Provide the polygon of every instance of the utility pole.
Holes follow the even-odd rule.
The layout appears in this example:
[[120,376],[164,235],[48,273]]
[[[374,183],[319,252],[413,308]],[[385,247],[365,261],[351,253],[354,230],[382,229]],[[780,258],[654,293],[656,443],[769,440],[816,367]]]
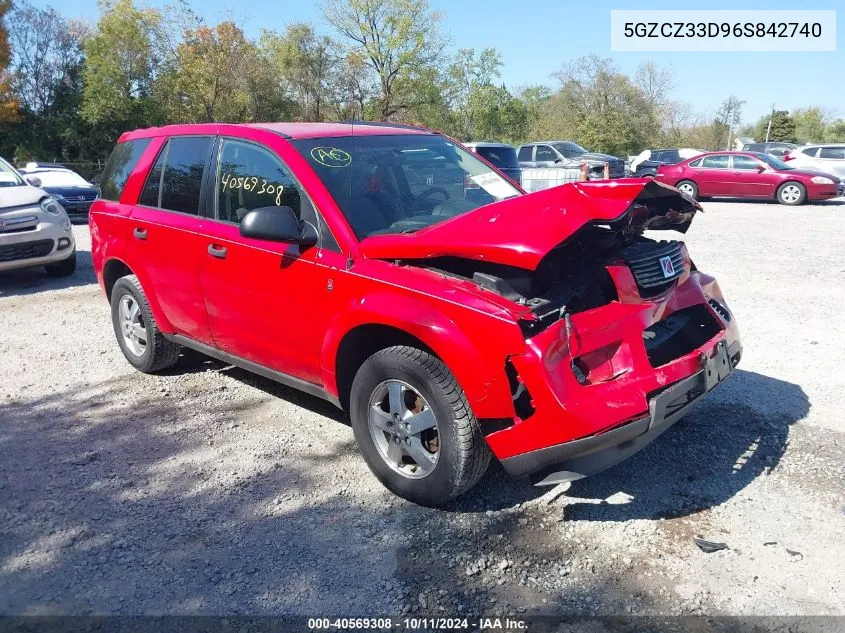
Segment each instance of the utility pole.
[[768,142],[772,124],[772,120],[775,109],[775,105],[773,102],[767,129],[766,135],[765,142]]

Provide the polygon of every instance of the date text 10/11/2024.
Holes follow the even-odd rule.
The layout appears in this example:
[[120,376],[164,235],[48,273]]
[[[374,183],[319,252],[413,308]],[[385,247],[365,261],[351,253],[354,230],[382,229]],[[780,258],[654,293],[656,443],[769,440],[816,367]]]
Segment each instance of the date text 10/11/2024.
[[516,631],[527,630],[529,623],[525,620],[513,618],[485,617],[474,619],[467,618],[407,617],[397,618],[309,618],[307,622],[308,630],[338,630],[342,631],[361,630],[401,630],[414,631],[445,630]]

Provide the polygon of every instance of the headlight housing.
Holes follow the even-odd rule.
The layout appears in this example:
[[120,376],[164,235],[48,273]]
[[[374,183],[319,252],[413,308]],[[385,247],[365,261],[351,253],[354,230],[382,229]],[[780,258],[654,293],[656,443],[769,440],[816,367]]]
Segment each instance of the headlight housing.
[[818,184],[834,184],[834,181],[830,178],[825,177],[821,176],[816,176],[811,178],[811,182]]
[[42,210],[51,215],[58,216],[62,214],[64,210],[60,204],[55,198],[51,197],[46,197],[40,201],[40,206]]

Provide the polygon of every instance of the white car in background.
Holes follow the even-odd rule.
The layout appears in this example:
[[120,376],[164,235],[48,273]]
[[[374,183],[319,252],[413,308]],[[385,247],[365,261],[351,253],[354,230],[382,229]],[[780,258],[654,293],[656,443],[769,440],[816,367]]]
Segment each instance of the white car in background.
[[829,144],[816,144],[799,147],[792,150],[782,159],[791,167],[807,169],[813,169],[837,176],[845,181],[845,143],[831,143]]
[[32,185],[8,163],[0,157],[0,272],[21,268],[44,266],[49,275],[59,277],[73,274],[76,269],[76,250],[70,220],[63,207],[52,197],[44,191]]

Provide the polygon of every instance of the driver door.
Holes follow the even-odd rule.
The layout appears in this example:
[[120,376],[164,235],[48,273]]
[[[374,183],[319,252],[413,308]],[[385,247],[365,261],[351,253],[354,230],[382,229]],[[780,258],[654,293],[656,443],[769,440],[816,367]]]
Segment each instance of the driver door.
[[319,353],[326,322],[331,314],[329,286],[330,269],[323,264],[321,244],[307,246],[245,238],[239,234],[239,225],[247,211],[266,206],[290,206],[302,220],[320,226],[313,206],[290,170],[272,150],[254,142],[224,137],[220,143],[215,164],[213,216],[204,227],[203,258],[201,281],[211,334],[216,346],[223,351],[286,374],[316,384],[320,384]]

